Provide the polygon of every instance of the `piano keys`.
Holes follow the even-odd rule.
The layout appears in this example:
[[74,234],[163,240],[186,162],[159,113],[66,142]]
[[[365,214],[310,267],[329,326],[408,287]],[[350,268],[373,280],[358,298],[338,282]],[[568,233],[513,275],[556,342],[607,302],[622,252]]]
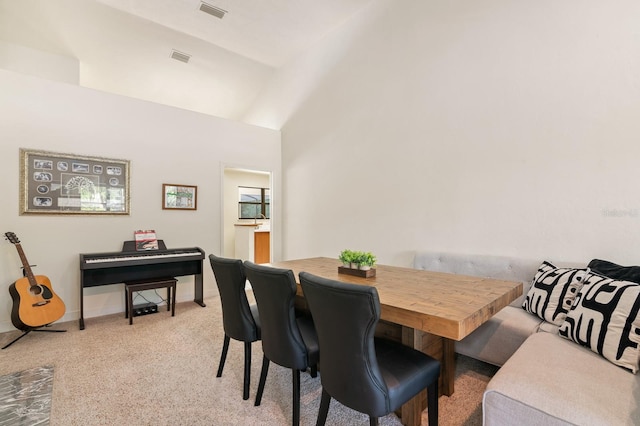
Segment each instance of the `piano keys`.
[[[84,330],[83,301],[84,288],[121,283],[128,281],[194,275],[195,294],[194,301],[201,306],[206,306],[203,300],[203,261],[206,253],[198,247],[173,249],[166,249],[147,251],[134,251],[127,250],[132,246],[126,241],[122,252],[113,252],[86,254],[80,254],[80,271],[81,275],[80,296],[80,318],[79,323],[80,329]],[[165,247],[163,242],[160,247]]]
[[[129,262],[127,261],[136,262],[136,261],[143,262],[149,262],[155,259],[161,259],[165,261],[170,258],[199,255],[200,251],[193,249],[180,249],[175,251],[173,250],[169,253],[147,252],[143,252],[134,256],[120,253],[113,253],[101,254],[96,257],[92,257],[91,255],[83,255],[86,264],[94,264],[116,262]],[[85,269],[89,269],[91,267],[85,267]]]

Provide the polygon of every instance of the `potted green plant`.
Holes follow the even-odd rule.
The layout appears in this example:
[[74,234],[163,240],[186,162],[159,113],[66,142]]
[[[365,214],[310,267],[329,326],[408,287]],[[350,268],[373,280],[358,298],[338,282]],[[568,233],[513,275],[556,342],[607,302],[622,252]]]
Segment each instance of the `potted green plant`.
[[353,255],[352,260],[352,268],[355,269],[361,269],[361,265],[363,264],[364,258],[364,252],[359,251],[355,251],[351,254]]
[[370,252],[361,252],[358,258],[359,269],[364,270],[368,270],[375,266],[376,262],[376,257]]
[[341,252],[338,258],[344,264],[338,268],[338,272],[340,273],[358,276],[367,278],[371,277],[375,277],[377,271],[373,268],[376,264],[376,257],[371,252],[355,251],[346,249]]
[[343,263],[344,266],[352,269],[356,269],[367,270],[372,268],[376,263],[376,257],[371,252],[355,251],[346,249],[341,252],[339,256],[339,260]]
[[345,267],[352,268],[352,264],[354,263],[355,256],[355,252],[351,250],[346,249],[341,252],[339,256],[339,260],[342,262]]

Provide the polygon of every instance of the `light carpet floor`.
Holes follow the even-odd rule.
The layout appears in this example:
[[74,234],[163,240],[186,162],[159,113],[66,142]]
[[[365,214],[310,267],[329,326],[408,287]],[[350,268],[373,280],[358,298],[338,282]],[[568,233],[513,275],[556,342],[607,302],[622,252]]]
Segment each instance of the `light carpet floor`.
[[[192,302],[178,303],[175,318],[161,306],[160,313],[135,318],[131,327],[123,314],[85,319],[86,330],[79,331],[77,321],[54,324],[51,329],[67,329],[67,333],[31,333],[7,349],[0,351],[0,376],[44,365],[52,365],[54,369],[50,424],[55,426],[90,425],[287,425],[291,423],[291,371],[271,363],[261,406],[253,406],[260,371],[262,352],[260,344],[253,343],[250,400],[242,401],[243,344],[232,340],[222,378],[215,378],[223,339],[220,302],[216,296],[205,300],[207,307],[203,308]],[[482,425],[481,402],[484,388],[498,368],[459,355],[456,372],[455,393],[450,397],[443,396],[439,398],[440,425]],[[321,393],[320,379],[301,374],[301,425],[315,425]],[[327,425],[368,425],[367,417],[332,401]],[[380,419],[380,425],[401,425],[400,420],[393,414]],[[4,345],[21,333],[16,331],[0,334],[0,345]],[[427,424],[426,411],[423,415],[423,425]]]

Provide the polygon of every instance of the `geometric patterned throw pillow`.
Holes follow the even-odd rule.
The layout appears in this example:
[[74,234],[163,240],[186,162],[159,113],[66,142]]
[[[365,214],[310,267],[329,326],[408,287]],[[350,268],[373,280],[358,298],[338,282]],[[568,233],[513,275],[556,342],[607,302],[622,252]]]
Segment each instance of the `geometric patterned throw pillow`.
[[627,281],[614,280],[590,272],[585,278],[585,282],[575,299],[573,306],[559,330],[559,335],[589,348],[615,364],[636,373],[640,354],[640,285]]
[[548,322],[558,326],[562,324],[573,303],[575,297],[583,284],[584,279],[587,269],[558,268],[549,262],[545,261],[540,265],[522,305],[523,309],[535,315]]

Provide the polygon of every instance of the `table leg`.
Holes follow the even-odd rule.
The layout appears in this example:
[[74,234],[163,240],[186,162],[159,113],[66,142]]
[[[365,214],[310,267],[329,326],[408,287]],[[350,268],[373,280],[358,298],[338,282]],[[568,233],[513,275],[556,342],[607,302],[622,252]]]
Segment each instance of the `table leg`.
[[402,326],[402,336],[401,340],[404,345],[412,347],[440,361],[441,363],[441,371],[439,383],[439,390],[441,395],[451,396],[454,391],[455,367],[455,341],[408,327]]
[[454,386],[456,365],[455,360],[455,341],[447,338],[442,338],[443,350],[443,355],[441,361],[441,393],[447,396],[451,396],[454,392]]
[[[426,398],[426,391],[422,391],[417,395],[401,407],[401,421],[404,426],[416,426],[421,425],[422,412],[425,407],[423,402]],[[412,347],[417,350],[424,351],[423,334],[417,330],[412,328],[403,326],[401,333],[402,333],[401,340],[404,345]]]
[[422,406],[422,402],[426,397],[426,391],[422,391],[415,397],[401,407],[401,421],[403,425],[408,426],[421,426],[423,408]]
[[[455,367],[455,345],[453,340],[448,339],[408,327],[403,326],[401,340],[403,344],[412,347],[433,357],[441,362],[441,372],[439,380],[439,391],[441,395],[451,396],[454,391]],[[426,389],[402,406],[401,411],[401,420],[403,425],[410,426],[417,426],[421,424],[422,412],[426,407]]]

